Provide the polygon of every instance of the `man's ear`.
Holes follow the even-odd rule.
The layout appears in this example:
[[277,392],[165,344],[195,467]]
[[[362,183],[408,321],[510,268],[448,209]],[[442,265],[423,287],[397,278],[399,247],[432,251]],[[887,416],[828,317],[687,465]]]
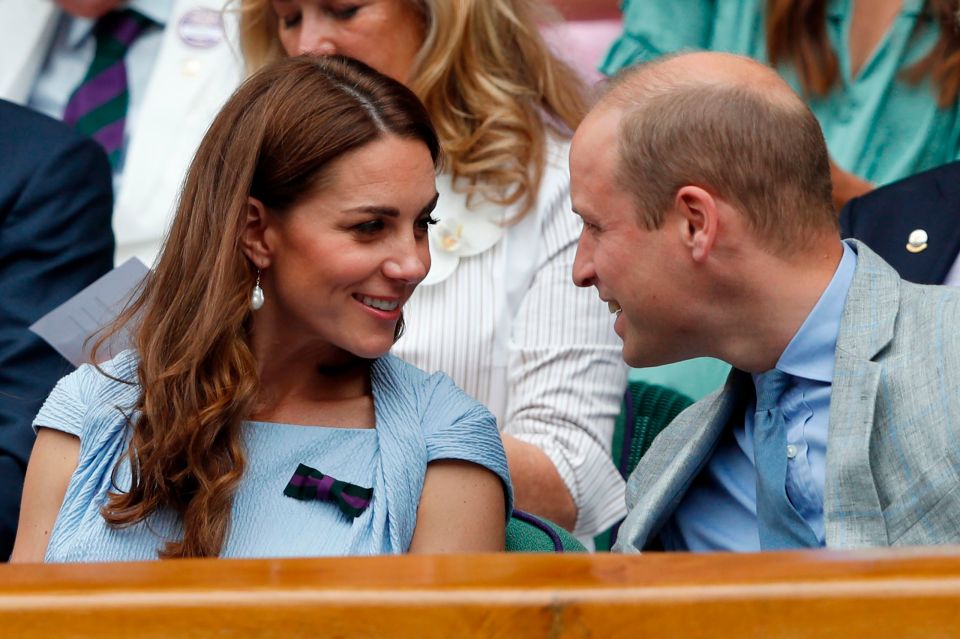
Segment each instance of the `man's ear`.
[[674,203],[683,244],[690,250],[691,257],[697,262],[704,262],[708,257],[716,239],[719,228],[718,203],[715,197],[707,191],[699,187],[693,186],[684,186],[677,191]]
[[271,217],[268,211],[261,201],[253,197],[248,197],[246,221],[241,237],[241,246],[244,253],[258,269],[264,269],[269,267],[272,260],[272,252],[267,239],[267,229],[271,222]]

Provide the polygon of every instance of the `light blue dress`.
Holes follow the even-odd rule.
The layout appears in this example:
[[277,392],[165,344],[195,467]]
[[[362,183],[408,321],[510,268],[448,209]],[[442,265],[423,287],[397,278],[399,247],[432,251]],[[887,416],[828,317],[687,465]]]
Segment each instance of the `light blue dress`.
[[[376,360],[370,368],[377,428],[355,429],[253,422],[242,425],[248,464],[234,500],[231,524],[221,557],[343,556],[406,552],[411,541],[427,463],[440,459],[457,459],[476,463],[496,473],[502,480],[509,514],[513,503],[505,453],[494,418],[482,405],[468,397],[445,374],[428,374],[390,355]],[[177,517],[171,512],[157,513],[147,521],[124,529],[111,529],[99,514],[112,484],[112,474],[129,441],[129,427],[118,408],[135,403],[140,387],[111,380],[87,364],[60,381],[34,421],[34,427],[50,427],[80,437],[79,461],[50,537],[45,560],[49,562],[130,561],[154,559],[166,540],[178,538],[182,532]],[[344,481],[374,489],[371,503],[361,515],[351,520],[333,502],[297,500],[284,495],[284,490],[300,463]],[[128,350],[101,367],[119,379],[136,380],[137,356]],[[115,481],[122,490],[130,486],[129,464],[122,462]]]

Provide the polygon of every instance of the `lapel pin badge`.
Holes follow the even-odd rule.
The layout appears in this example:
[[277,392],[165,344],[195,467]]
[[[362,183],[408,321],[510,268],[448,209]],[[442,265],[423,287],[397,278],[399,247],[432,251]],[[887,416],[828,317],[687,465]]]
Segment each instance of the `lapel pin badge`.
[[204,49],[214,47],[224,39],[224,27],[221,12],[206,8],[195,8],[184,14],[178,22],[177,28],[179,37],[183,43],[193,48]]
[[922,229],[915,229],[909,234],[908,241],[906,245],[906,250],[911,253],[919,253],[925,250],[928,246],[928,235],[926,231]]

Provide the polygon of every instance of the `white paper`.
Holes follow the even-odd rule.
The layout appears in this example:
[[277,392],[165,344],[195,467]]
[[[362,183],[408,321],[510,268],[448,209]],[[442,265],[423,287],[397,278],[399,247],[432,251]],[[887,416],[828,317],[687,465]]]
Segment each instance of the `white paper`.
[[[89,353],[97,339],[88,339],[104,327],[113,322],[130,299],[132,294],[150,270],[135,256],[107,273],[64,303],[35,322],[29,329],[43,339],[75,366],[91,361]],[[100,359],[114,355],[129,347],[130,342],[129,327],[114,335],[102,348]]]

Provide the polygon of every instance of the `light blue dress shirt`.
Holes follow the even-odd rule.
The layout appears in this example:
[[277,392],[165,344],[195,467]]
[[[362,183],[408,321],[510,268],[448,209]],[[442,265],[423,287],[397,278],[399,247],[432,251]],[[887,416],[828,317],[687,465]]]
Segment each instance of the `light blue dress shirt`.
[[[72,93],[82,81],[95,55],[96,41],[93,32],[96,20],[75,17],[63,13],[49,52],[28,99],[28,106],[57,119],[61,120]],[[157,23],[157,27],[149,29],[134,41],[125,56],[128,78],[129,103],[124,136],[124,152],[135,126],[140,105],[147,88],[163,40],[163,30],[172,13],[173,0],[131,0],[124,5],[135,10]],[[123,153],[114,169],[114,193],[119,191],[123,162]]]
[[[847,244],[843,244],[843,256],[831,281],[777,362],[776,368],[791,376],[790,384],[779,401],[786,423],[787,457],[786,492],[793,505],[815,533],[821,545],[825,542],[823,505],[830,398],[837,340],[844,306],[856,267],[856,255]],[[746,409],[743,423],[734,424],[724,432],[717,449],[661,533],[661,540],[667,550],[715,551],[760,551],[756,508],[756,475],[753,446],[755,399],[751,399]],[[755,385],[758,375],[753,375]]]

